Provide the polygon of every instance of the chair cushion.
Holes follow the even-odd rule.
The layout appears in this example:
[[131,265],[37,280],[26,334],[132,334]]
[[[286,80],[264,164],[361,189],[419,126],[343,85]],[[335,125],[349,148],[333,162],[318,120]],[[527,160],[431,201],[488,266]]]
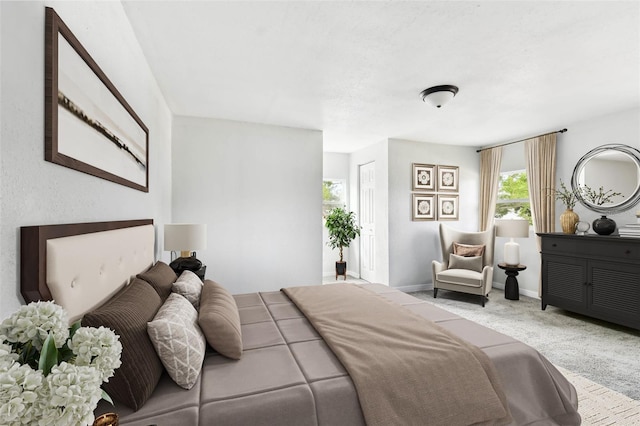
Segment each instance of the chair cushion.
[[449,269],[464,269],[479,272],[481,272],[483,267],[483,260],[482,256],[461,256],[454,254],[450,254],[449,259]]
[[482,273],[465,269],[448,269],[437,274],[436,279],[441,282],[466,286],[473,287],[481,287],[483,283],[482,278]]
[[457,255],[466,257],[475,256],[483,256],[485,249],[485,245],[472,245],[455,242],[453,244],[453,253]]

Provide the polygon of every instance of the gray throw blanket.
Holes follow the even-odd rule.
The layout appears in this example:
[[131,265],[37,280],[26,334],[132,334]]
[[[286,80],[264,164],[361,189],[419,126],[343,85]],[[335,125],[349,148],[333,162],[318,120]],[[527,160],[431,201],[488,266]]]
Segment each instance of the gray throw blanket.
[[331,285],[287,288],[283,290],[305,315],[345,367],[354,383],[366,422],[369,426],[380,425],[504,425],[511,421],[508,405],[495,369],[486,354],[478,348],[462,340],[446,330],[406,309],[356,285],[339,284]]

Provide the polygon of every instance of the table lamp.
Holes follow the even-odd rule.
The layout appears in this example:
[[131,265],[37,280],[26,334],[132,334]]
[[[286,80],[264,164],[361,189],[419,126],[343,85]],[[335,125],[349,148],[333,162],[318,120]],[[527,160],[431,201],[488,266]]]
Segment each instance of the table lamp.
[[519,244],[513,241],[514,238],[529,238],[529,222],[525,219],[498,219],[495,221],[496,233],[496,237],[505,237],[510,238],[510,241],[506,242],[504,248],[504,261],[507,265],[512,266],[519,265],[520,261],[519,254]]
[[174,252],[180,252],[180,256],[171,262],[169,266],[178,274],[185,270],[197,271],[201,268],[202,262],[196,258],[195,250],[206,249],[207,243],[207,224],[165,224],[164,229],[164,250]]

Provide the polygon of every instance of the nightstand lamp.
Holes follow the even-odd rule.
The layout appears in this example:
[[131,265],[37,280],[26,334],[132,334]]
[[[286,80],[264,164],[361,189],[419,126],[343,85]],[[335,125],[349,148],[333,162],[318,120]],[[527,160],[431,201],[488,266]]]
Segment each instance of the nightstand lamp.
[[[183,270],[198,271],[202,266],[202,262],[196,258],[196,250],[206,249],[207,243],[207,224],[165,224],[164,229],[164,251],[172,251],[172,261],[169,266],[179,275]],[[180,256],[173,261],[173,252],[180,252]]]
[[514,242],[514,238],[529,238],[529,222],[525,219],[498,219],[495,221],[496,233],[496,237],[505,237],[510,238],[510,241],[506,242],[504,248],[504,262],[510,266],[516,266],[520,264],[519,249],[518,243]]

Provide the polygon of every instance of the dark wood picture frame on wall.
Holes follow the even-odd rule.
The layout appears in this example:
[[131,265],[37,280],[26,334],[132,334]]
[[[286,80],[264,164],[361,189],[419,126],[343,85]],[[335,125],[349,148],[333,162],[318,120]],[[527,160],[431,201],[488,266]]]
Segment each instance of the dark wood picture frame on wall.
[[98,65],[53,9],[47,6],[45,26],[45,160],[145,192],[149,192],[149,130]]

